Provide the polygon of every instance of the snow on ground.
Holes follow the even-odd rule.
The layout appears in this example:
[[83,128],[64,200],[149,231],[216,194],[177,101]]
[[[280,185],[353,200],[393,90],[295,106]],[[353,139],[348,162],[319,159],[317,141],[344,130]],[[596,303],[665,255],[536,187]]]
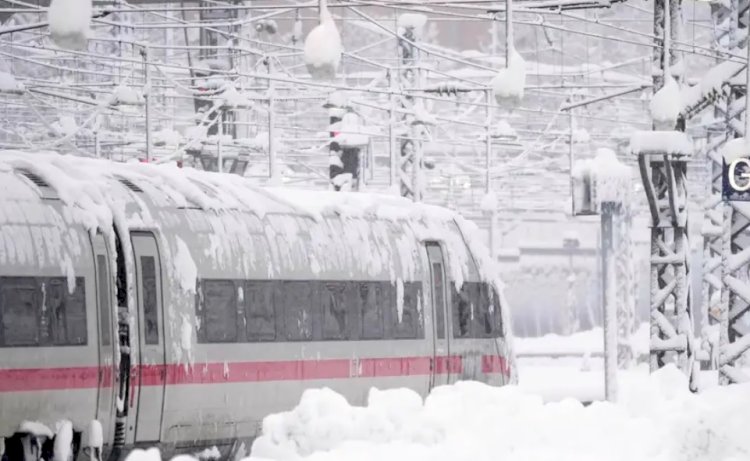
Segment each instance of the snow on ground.
[[648,378],[623,382],[621,401],[617,404],[595,403],[587,407],[573,400],[544,404],[541,398],[514,386],[495,388],[471,381],[436,388],[424,402],[416,394],[406,390],[371,391],[367,407],[352,407],[339,395],[327,389],[306,391],[296,409],[265,418],[263,434],[253,445],[251,459],[330,461],[347,460],[434,461],[449,460],[558,461],[569,460],[626,461],[741,460],[750,457],[750,439],[745,436],[747,415],[750,410],[750,385],[711,390],[695,396],[688,391],[686,379],[676,368],[669,367]]
[[[464,382],[436,388],[424,401],[414,392],[404,389],[381,391],[371,389],[366,407],[351,406],[343,397],[329,389],[312,389],[304,393],[298,406],[290,411],[267,416],[263,423],[263,433],[253,444],[250,458],[245,460],[312,461],[451,461],[462,460],[485,461],[737,461],[750,459],[750,439],[746,435],[750,401],[750,384],[711,389],[698,394],[690,394],[685,376],[672,365],[652,375],[622,382],[620,400],[617,404],[598,402],[586,406],[572,399],[549,403],[517,386],[493,387],[474,382]],[[129,457],[128,461],[152,461],[151,454],[140,452]]]
[[[690,394],[686,377],[672,365],[650,375],[645,363],[619,374],[619,397],[617,403],[598,401],[603,398],[603,374],[600,359],[575,357],[556,358],[523,358],[524,354],[540,354],[552,352],[589,355],[602,351],[602,331],[598,328],[566,337],[553,335],[537,338],[517,338],[515,344],[521,358],[519,386],[492,387],[473,381],[435,388],[426,399],[408,389],[370,390],[366,407],[351,406],[343,396],[327,388],[307,390],[294,409],[265,417],[261,436],[254,441],[248,461],[463,461],[737,461],[750,459],[750,438],[746,437],[750,400],[750,384],[708,388],[697,394]],[[636,352],[643,354],[648,348],[648,324],[643,323],[632,337]],[[137,450],[125,461],[157,461],[154,451]]]
[[[601,327],[596,327],[590,330],[581,331],[568,336],[550,334],[540,337],[531,337],[527,338],[519,337],[514,338],[514,345],[516,353],[520,355],[536,355],[547,354],[570,355],[581,355],[597,353],[603,353],[603,331]],[[649,323],[642,323],[631,336],[631,343],[636,354],[647,354],[649,350]]]

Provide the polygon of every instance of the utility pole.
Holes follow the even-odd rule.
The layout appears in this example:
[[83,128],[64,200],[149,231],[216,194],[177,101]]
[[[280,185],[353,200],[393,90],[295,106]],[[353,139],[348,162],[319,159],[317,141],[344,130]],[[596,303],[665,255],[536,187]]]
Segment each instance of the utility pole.
[[[493,147],[492,140],[492,114],[493,96],[491,88],[485,91],[485,102],[486,106],[485,111],[486,118],[485,137],[485,194],[488,196],[493,193],[491,171],[493,166],[492,163]],[[488,210],[489,218],[488,235],[489,233],[488,243],[490,252],[490,256],[493,261],[496,261],[497,204],[497,200],[493,199],[491,204],[493,209]]]
[[[404,114],[404,120],[409,127],[409,132],[401,141],[399,166],[400,192],[402,196],[411,198],[415,201],[420,201],[423,193],[420,179],[422,166],[421,149],[421,143],[418,139],[422,127],[414,124],[415,115]],[[401,68],[399,77],[402,91],[407,86],[414,87],[419,85],[419,72],[420,50],[412,44],[418,40],[418,32],[415,24],[402,24],[398,28],[398,50]],[[402,107],[408,111],[412,111],[418,104],[413,96],[402,96]]]
[[602,293],[605,373],[605,399],[610,402],[616,401],[617,391],[617,362],[616,358],[617,350],[617,326],[616,301],[617,293],[616,284],[614,231],[613,226],[614,216],[619,213],[620,204],[608,201],[601,203],[601,241]]
[[144,62],[144,85],[143,92],[145,103],[145,131],[146,153],[146,162],[150,163],[152,159],[152,152],[151,148],[152,144],[151,119],[151,90],[150,67],[149,60],[150,58],[149,47],[146,43],[141,50],[141,54]]
[[266,64],[269,78],[268,79],[268,87],[267,91],[268,97],[268,147],[269,169],[269,177],[272,183],[278,182],[278,168],[276,155],[275,136],[275,85],[272,77],[273,69],[273,63],[272,59],[269,55],[266,59]]
[[396,89],[396,70],[392,68],[388,72],[389,89],[391,92],[389,96],[389,113],[388,140],[390,159],[390,184],[392,188],[399,186],[400,170],[400,162],[397,144],[395,125],[397,121],[397,110],[398,106],[397,97],[394,92]]

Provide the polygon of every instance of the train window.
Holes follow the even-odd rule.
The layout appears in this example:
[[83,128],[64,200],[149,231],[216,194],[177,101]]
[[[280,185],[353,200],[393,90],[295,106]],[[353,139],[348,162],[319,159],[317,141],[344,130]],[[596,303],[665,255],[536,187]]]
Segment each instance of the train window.
[[41,296],[35,279],[23,277],[5,277],[0,280],[0,339],[2,346],[36,346],[40,344],[40,302]]
[[359,287],[360,305],[362,306],[361,327],[360,338],[369,340],[374,339],[384,339],[384,323],[383,314],[385,309],[390,303],[390,282],[360,282]]
[[390,315],[391,325],[391,334],[393,339],[412,339],[423,338],[422,317],[422,282],[403,282],[403,289],[397,286],[397,296],[395,303],[391,303],[391,311]]
[[280,300],[279,306],[283,306],[284,318],[284,324],[286,339],[293,341],[298,341],[311,340],[313,337],[313,287],[312,282],[306,281],[285,281],[277,284],[278,290],[275,294],[275,300]]
[[249,281],[246,285],[245,293],[246,331],[248,340],[253,341],[272,341],[276,339],[275,312],[273,294],[273,281]]
[[502,337],[503,326],[502,321],[502,307],[498,293],[492,286],[484,284],[484,286],[487,291],[489,299],[488,304],[492,306],[492,310],[488,313],[490,317],[491,327],[492,332],[491,337]]
[[323,339],[349,339],[350,335],[350,330],[349,325],[357,307],[355,288],[353,284],[342,282],[324,282],[322,285],[321,295],[323,318]]
[[433,302],[436,312],[437,339],[445,339],[445,311],[446,307],[445,302],[445,294],[443,265],[440,263],[432,263],[432,278],[434,297]]
[[85,303],[85,297],[83,279],[79,277],[75,281],[75,288],[73,294],[69,293],[67,278],[52,278],[42,282],[42,294],[44,299],[42,307],[42,332],[45,337],[45,343],[57,345],[82,345],[87,343]]
[[229,342],[236,342],[238,338],[237,332],[238,328],[237,293],[233,281],[227,280],[204,280],[202,290],[202,305],[203,323],[201,327],[203,331],[202,338],[206,342],[212,343]]
[[107,261],[105,255],[97,255],[97,266],[98,296],[100,316],[100,324],[101,344],[105,346],[111,345],[111,318],[110,314],[111,310],[109,288],[109,283],[107,267]]
[[87,341],[87,333],[84,278],[80,277],[75,279],[75,288],[72,294],[68,291],[68,280],[64,277],[53,278],[3,277],[0,281],[0,346],[50,346],[85,345]]
[[453,327],[453,338],[471,338],[474,334],[474,321],[480,301],[481,291],[480,283],[464,281],[459,292],[452,283],[453,288],[452,305]]
[[158,310],[157,288],[155,258],[151,256],[141,256],[141,262],[142,276],[141,280],[143,292],[144,322],[145,330],[145,343],[150,345],[159,343]]

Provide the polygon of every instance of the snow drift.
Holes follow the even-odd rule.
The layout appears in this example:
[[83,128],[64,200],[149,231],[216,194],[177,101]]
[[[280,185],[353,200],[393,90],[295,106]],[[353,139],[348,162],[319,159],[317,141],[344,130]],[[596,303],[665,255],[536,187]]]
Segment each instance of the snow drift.
[[[298,406],[291,411],[267,416],[263,423],[263,433],[253,444],[251,457],[245,460],[312,461],[449,461],[464,460],[487,461],[736,461],[749,459],[750,438],[746,437],[747,417],[750,412],[750,384],[713,388],[698,394],[689,393],[686,377],[675,367],[671,365],[643,379],[630,381],[622,389],[619,403],[597,402],[587,406],[571,399],[545,404],[540,397],[525,392],[516,386],[494,387],[475,382],[463,382],[434,389],[424,401],[413,390],[370,390],[367,407],[352,407],[343,397],[329,389],[312,389],[304,393]],[[137,450],[126,461],[159,461],[158,452]]]
[[404,389],[384,391],[371,390],[367,407],[352,407],[339,395],[328,389],[309,390],[303,396],[299,405],[292,411],[266,417],[263,426],[263,434],[254,442],[251,459],[335,461],[343,460],[438,461],[446,460],[561,461],[566,460],[628,461],[745,460],[750,452],[750,440],[745,436],[747,416],[750,411],[750,384],[711,389],[699,395],[690,394],[684,374],[670,365],[647,378],[624,387],[619,404],[595,403],[587,407],[574,400],[544,404],[540,397],[526,393],[514,386],[497,388],[474,382],[466,382],[436,388],[423,403],[417,394]]

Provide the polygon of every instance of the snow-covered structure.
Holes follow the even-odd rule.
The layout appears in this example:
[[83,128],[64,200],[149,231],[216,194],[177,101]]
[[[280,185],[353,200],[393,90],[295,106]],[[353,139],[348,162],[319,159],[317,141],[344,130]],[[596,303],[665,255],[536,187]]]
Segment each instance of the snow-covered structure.
[[334,78],[340,62],[343,50],[340,35],[333,18],[327,6],[327,0],[319,0],[319,24],[310,31],[305,39],[304,50],[304,59],[308,71],[313,78],[330,80]]
[[650,270],[651,274],[651,352],[650,365],[652,372],[673,361],[690,379],[690,389],[697,389],[697,379],[698,363],[696,359],[697,344],[694,338],[692,297],[690,291],[690,246],[688,240],[688,216],[687,161],[692,153],[692,141],[681,131],[648,131],[633,133],[630,145],[631,151],[637,158],[652,221]]

